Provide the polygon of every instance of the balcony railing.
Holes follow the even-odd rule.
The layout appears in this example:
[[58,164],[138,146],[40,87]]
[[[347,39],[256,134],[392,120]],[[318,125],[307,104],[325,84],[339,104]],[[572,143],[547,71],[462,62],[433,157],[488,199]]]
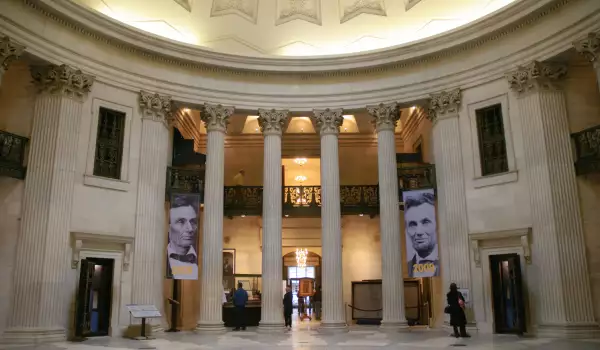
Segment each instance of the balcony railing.
[[576,156],[575,167],[577,175],[581,175],[600,172],[600,125],[572,134],[575,145],[576,151]]
[[25,175],[25,168],[23,164],[25,153],[25,147],[28,141],[28,138],[3,131],[0,131],[0,176],[5,176],[20,179],[24,179]]
[[435,165],[431,164],[398,168],[399,199],[402,200],[402,191],[432,188],[436,188]]
[[320,208],[322,203],[321,198],[321,186],[284,186],[283,191],[283,211],[284,215],[298,217],[316,217],[320,216]]
[[192,169],[172,167],[167,167],[167,181],[166,188],[167,196],[173,193],[187,193],[200,194],[202,204],[204,201],[203,195],[204,189],[204,172],[197,169]]
[[224,215],[228,217],[239,216],[260,216],[262,212],[262,196],[263,186],[233,186],[224,188]]

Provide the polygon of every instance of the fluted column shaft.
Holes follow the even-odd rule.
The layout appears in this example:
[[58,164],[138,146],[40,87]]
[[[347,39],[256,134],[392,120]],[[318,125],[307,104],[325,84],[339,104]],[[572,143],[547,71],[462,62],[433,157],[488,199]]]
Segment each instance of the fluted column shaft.
[[[141,91],[140,96],[140,109],[142,113],[142,125],[136,213],[134,250],[133,257],[132,303],[155,305],[163,313],[163,296],[164,256],[166,221],[164,207],[164,197],[166,182],[166,170],[168,162],[168,155],[169,135],[167,119],[171,111],[171,97]],[[160,330],[165,322],[163,318],[154,324],[155,331]]]
[[223,218],[224,210],[223,206],[224,186],[224,147],[225,131],[229,116],[233,113],[233,107],[206,105],[201,117],[207,128],[207,153],[204,198],[204,211],[202,257],[201,292],[199,321],[196,330],[203,332],[221,332],[225,331],[222,319],[223,270],[223,259],[222,255],[223,243]]
[[443,283],[446,288],[453,282],[457,284],[459,288],[471,288],[471,279],[469,255],[468,226],[463,162],[459,120],[459,111],[461,100],[461,91],[457,89],[450,91],[431,95],[429,116],[433,122],[433,141],[437,183],[437,196],[439,223],[439,234],[441,246],[442,275]]
[[25,49],[25,47],[15,42],[8,37],[4,37],[0,38],[0,85],[1,87],[4,74],[9,67],[9,66],[13,61],[18,59]]
[[288,116],[288,110],[261,110],[259,112],[259,124],[264,135],[264,163],[263,186],[263,207],[262,216],[263,224],[262,247],[262,303],[260,329],[268,331],[275,330],[283,330],[282,285],[282,215],[281,140],[283,128]]
[[396,103],[390,104],[381,104],[377,106],[368,106],[367,110],[373,117],[377,129],[378,145],[378,168],[380,211],[380,224],[382,259],[382,285],[383,313],[382,328],[408,328],[405,315],[402,266],[401,254],[397,253],[401,250],[400,236],[400,212],[399,207],[396,150],[394,131],[399,115]]
[[560,89],[560,78],[566,74],[566,67],[554,66],[539,62],[532,63],[508,74],[509,84],[518,96],[518,107],[522,118],[523,138],[531,208],[533,241],[532,258],[537,277],[536,308],[538,333],[550,336],[589,336],[598,332],[598,326],[594,319],[593,306],[586,256],[583,229],[571,144],[564,93]]
[[320,167],[321,179],[321,211],[322,245],[323,254],[322,259],[322,293],[323,303],[322,307],[323,313],[320,330],[324,332],[340,332],[347,331],[343,298],[342,251],[341,222],[338,140],[339,128],[343,120],[342,115],[342,110],[328,110],[314,111],[314,117],[320,133],[321,149],[321,163]]
[[[35,102],[33,124],[27,176],[25,182],[21,231],[17,243],[12,292],[12,308],[3,338],[3,343],[35,343],[64,340],[68,327],[67,294],[70,298],[66,277],[70,267],[69,258],[70,226],[79,134],[83,102],[93,83],[93,78],[67,66],[47,66],[32,69],[32,75],[40,91]],[[67,83],[56,78],[57,74],[80,82],[71,81]]]

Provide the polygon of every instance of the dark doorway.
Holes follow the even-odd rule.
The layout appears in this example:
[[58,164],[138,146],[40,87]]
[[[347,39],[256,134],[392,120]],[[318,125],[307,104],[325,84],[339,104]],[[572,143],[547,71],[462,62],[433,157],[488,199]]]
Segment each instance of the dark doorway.
[[515,334],[522,335],[526,330],[524,299],[523,299],[520,263],[520,258],[518,254],[509,254],[505,255],[490,255],[490,262],[493,296],[493,310],[496,333]]
[[81,264],[78,295],[77,299],[76,316],[76,337],[82,337],[105,336],[109,335],[112,300],[112,287],[114,263],[114,259],[93,258],[81,259]]

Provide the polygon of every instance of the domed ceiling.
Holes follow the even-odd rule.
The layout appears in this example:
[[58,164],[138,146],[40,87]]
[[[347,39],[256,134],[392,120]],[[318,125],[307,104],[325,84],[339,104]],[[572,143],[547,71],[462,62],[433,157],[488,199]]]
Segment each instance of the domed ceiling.
[[462,26],[500,9],[518,0],[71,0],[86,6],[116,20],[145,31],[174,40],[196,45],[219,52],[248,56],[309,56],[346,54],[390,47],[429,37]]

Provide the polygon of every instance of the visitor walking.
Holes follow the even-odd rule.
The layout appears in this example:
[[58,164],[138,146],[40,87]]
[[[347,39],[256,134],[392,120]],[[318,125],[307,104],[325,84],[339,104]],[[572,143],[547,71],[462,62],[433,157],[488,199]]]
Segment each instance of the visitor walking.
[[233,303],[235,311],[235,322],[236,326],[233,331],[246,330],[245,321],[245,308],[248,300],[248,296],[247,292],[243,288],[242,282],[237,284],[238,289],[234,292],[233,299]]
[[283,299],[284,316],[285,322],[285,327],[289,327],[291,330],[292,326],[293,302],[293,295],[290,286],[286,287],[286,292]]
[[317,321],[321,319],[321,314],[322,296],[321,287],[319,286],[315,292],[314,297],[313,295],[314,306],[314,310]]
[[462,337],[471,337],[466,331],[466,324],[467,322],[465,312],[464,313],[465,300],[461,292],[459,292],[455,283],[451,283],[450,290],[447,294],[447,305],[445,311],[447,313],[450,315],[450,323],[453,328],[455,338]]

